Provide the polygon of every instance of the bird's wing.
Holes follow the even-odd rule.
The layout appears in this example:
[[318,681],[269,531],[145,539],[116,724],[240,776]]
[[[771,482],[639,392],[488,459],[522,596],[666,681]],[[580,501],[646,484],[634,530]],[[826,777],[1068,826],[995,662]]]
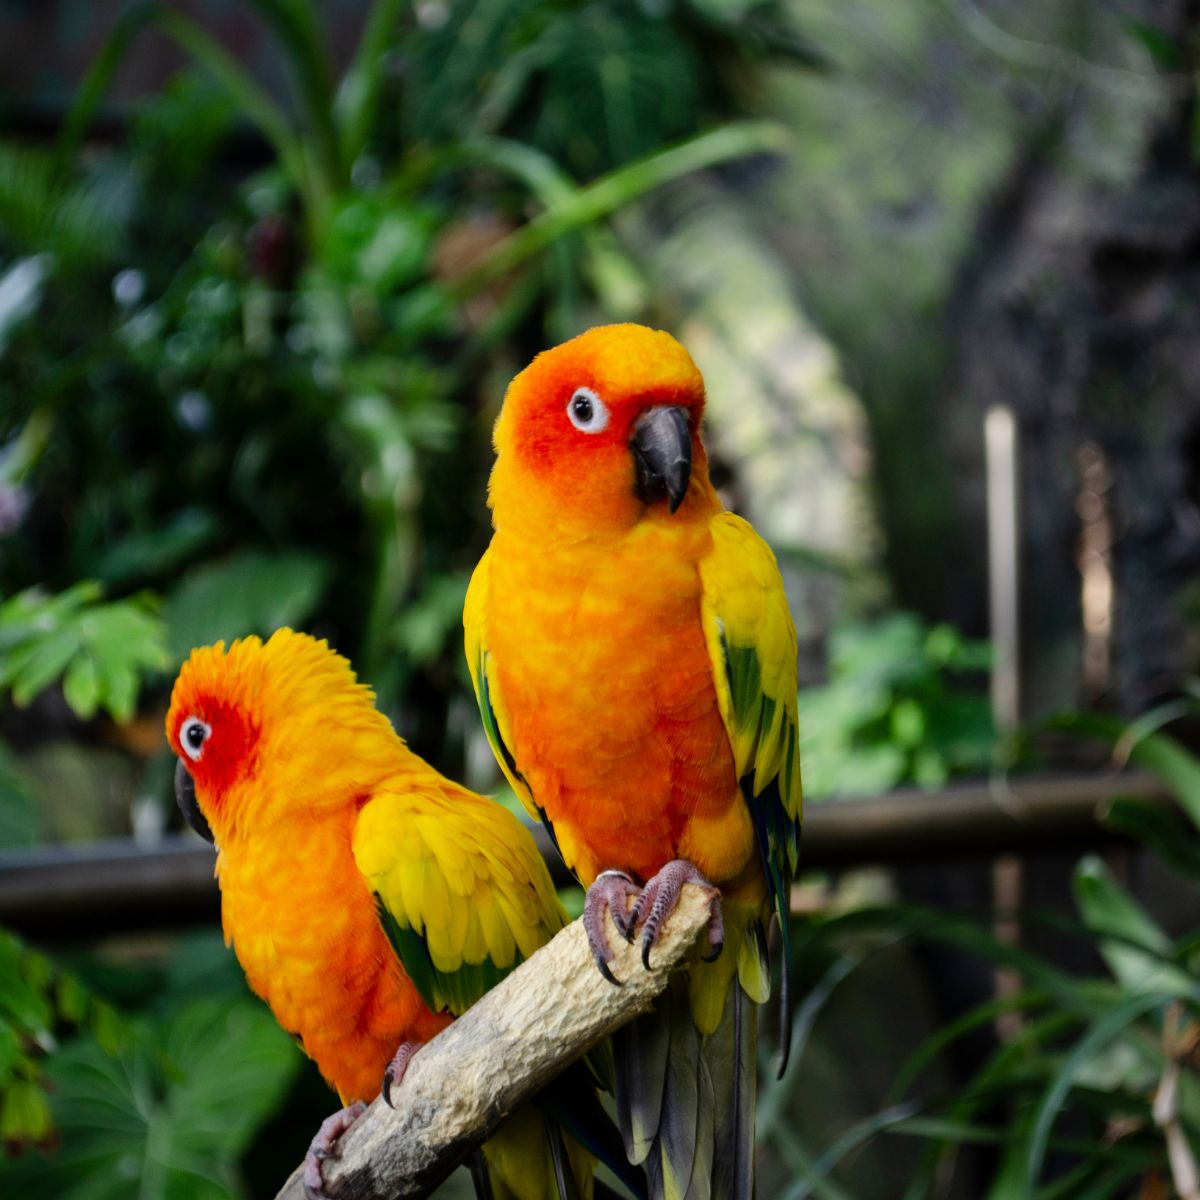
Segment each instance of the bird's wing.
[[506,739],[507,712],[485,636],[490,549],[481,559],[472,576],[465,601],[463,618],[466,658],[485,732],[494,754],[506,778],[530,816],[543,824],[557,848],[558,842],[553,826],[545,812],[536,801]]
[[713,550],[700,562],[704,627],[714,671],[720,709],[731,741],[738,778],[753,820],[773,906],[786,935],[790,883],[797,866],[802,814],[802,789],[799,758],[797,711],[797,640],[774,553],[745,520],[731,513],[721,513],[712,523]]
[[354,835],[352,852],[376,899],[380,920],[405,970],[430,1010],[459,1015],[555,934],[566,922],[548,871],[527,829],[504,807],[462,789],[433,785],[426,789],[381,791],[361,810]]

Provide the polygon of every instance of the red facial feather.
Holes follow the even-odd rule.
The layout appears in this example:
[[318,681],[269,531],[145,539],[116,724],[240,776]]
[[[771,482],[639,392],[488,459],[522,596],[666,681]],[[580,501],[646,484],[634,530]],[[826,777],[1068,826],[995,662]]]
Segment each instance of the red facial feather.
[[[253,777],[256,767],[256,752],[260,730],[259,725],[242,709],[226,700],[198,695],[179,705],[179,715],[170,732],[170,744],[197,784],[203,807],[219,808],[227,792],[236,782]],[[182,726],[191,717],[197,717],[211,727],[211,733],[205,742],[199,760],[194,760],[184,750],[180,737]]]
[[[628,324],[597,328],[538,356],[510,385],[494,435],[498,457],[490,492],[498,525],[526,519],[535,529],[547,522],[581,522],[591,528],[625,528],[639,517],[643,508],[634,491],[635,465],[629,447],[636,422],[650,408],[668,404],[685,408],[693,437],[693,462],[704,461],[699,432],[704,406],[703,379],[685,349],[667,334]],[[595,393],[609,410],[608,426],[598,433],[581,430],[569,419],[568,405],[581,386]],[[510,496],[518,511],[505,503]]]

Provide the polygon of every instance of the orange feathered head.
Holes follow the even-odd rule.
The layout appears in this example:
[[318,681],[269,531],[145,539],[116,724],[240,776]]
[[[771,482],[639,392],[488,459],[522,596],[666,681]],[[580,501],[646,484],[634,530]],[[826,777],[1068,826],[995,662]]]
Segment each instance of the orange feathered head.
[[203,835],[220,843],[246,823],[270,821],[301,808],[316,809],[355,802],[355,794],[409,754],[385,717],[375,709],[372,690],[358,682],[349,663],[320,640],[283,628],[264,643],[257,636],[194,650],[175,681],[166,722],[166,737],[180,760],[176,775],[177,799],[188,821]]
[[544,533],[547,529],[595,530],[628,528],[648,514],[667,516],[708,492],[707,469],[699,434],[704,405],[704,380],[687,352],[670,334],[631,324],[598,327],[537,356],[509,385],[495,431],[496,460],[489,491],[497,528],[524,525]]

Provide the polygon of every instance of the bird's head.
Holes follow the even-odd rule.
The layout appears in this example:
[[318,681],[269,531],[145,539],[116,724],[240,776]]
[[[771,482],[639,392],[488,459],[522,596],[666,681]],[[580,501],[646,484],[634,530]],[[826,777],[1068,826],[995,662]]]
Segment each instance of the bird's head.
[[631,324],[598,327],[537,356],[510,384],[495,431],[496,462],[489,487],[497,528],[524,526],[536,530],[596,531],[625,530],[646,517],[666,517],[705,504],[711,493],[699,430],[704,408],[704,380],[687,352],[670,334]]
[[174,686],[166,722],[166,736],[179,761],[176,771],[176,799],[189,824],[209,840],[223,845],[239,831],[304,809],[317,810],[351,802],[408,752],[385,717],[375,709],[371,690],[357,681],[350,664],[323,641],[283,628],[265,642],[256,637],[195,649],[182,668]]

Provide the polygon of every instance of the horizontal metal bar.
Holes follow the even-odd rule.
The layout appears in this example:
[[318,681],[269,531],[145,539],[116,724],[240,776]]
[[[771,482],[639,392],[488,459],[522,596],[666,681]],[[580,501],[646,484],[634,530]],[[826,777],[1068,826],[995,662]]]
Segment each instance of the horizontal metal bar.
[[[1167,794],[1153,777],[1137,774],[1025,779],[1000,789],[984,784],[957,785],[935,793],[905,790],[875,798],[811,804],[806,812],[801,858],[802,870],[860,865],[943,861],[1090,848],[1118,839],[1102,825],[1103,809],[1114,796],[1129,795],[1166,801]],[[0,855],[0,925],[40,939],[68,940],[106,933],[167,928],[218,921],[219,907],[212,848],[190,834],[168,836],[148,848],[123,840],[62,845]],[[570,879],[543,829],[534,832],[557,883]]]

